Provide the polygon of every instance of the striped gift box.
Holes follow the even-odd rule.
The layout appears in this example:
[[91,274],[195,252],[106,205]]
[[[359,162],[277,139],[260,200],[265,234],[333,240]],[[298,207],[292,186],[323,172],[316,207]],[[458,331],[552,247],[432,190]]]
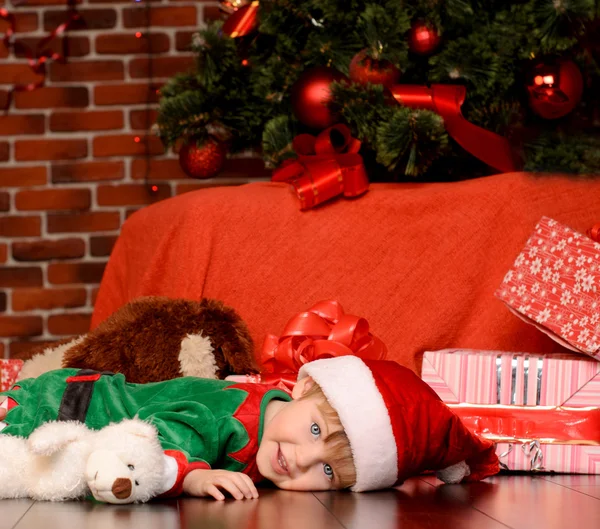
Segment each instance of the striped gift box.
[[547,217],[543,217],[540,221],[495,294],[501,300],[518,316],[537,327],[566,348],[587,354],[600,361],[600,245],[589,238]]
[[[421,377],[433,388],[443,401],[452,406],[466,403],[493,406],[539,406],[577,408],[600,408],[600,363],[580,355],[568,354],[540,355],[536,354],[452,349],[424,353]],[[600,432],[591,441],[596,444],[572,444],[550,443],[537,439],[516,439],[511,442],[498,442],[496,451],[504,468],[509,470],[544,471],[591,474],[600,474]]]
[[5,391],[9,389],[14,383],[22,367],[24,362],[22,360],[14,359],[0,359],[0,391]]

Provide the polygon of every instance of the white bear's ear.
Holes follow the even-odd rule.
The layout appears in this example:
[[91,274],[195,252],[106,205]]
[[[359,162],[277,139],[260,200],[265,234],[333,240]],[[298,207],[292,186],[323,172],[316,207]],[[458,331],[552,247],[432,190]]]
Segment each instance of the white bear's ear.
[[446,483],[451,484],[459,483],[466,477],[470,475],[470,468],[464,460],[458,463],[436,472],[436,477],[440,480]]
[[119,429],[133,435],[138,436],[143,438],[152,439],[156,438],[157,434],[156,428],[149,423],[136,418],[128,420],[125,420],[119,423],[118,424]]

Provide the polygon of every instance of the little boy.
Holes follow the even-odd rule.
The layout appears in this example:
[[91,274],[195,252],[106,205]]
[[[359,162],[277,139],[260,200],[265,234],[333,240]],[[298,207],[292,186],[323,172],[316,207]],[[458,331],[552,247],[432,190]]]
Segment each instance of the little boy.
[[350,488],[353,492],[386,488],[427,470],[443,470],[438,476],[450,482],[482,479],[499,471],[493,443],[472,434],[428,386],[411,371],[391,361],[364,361],[352,355],[310,362],[302,367],[291,395],[272,386],[260,384],[241,384],[207,379],[183,378],[148,384],[130,384],[120,375],[85,372],[67,369],[49,372],[36,379],[24,380],[0,396],[7,413],[0,415],[2,433],[26,437],[41,424],[55,420],[79,420],[96,429],[135,416],[150,422],[156,427],[171,470],[165,480],[163,495],[174,496],[183,493],[223,500],[225,491],[237,499],[259,497],[254,483],[268,480],[281,489],[309,491]]

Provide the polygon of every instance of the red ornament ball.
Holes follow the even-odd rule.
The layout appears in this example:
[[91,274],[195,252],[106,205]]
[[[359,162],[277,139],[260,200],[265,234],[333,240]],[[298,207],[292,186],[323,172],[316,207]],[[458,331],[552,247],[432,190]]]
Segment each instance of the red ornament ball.
[[583,78],[579,69],[573,61],[565,59],[541,61],[533,67],[527,87],[529,94],[529,104],[535,113],[545,119],[557,119],[570,113],[581,100],[583,92]]
[[364,84],[370,83],[376,85],[382,85],[388,87],[392,86],[397,83],[402,72],[388,60],[379,60],[371,58],[367,54],[367,50],[365,49],[356,54],[351,61],[349,67],[349,75],[351,80],[357,83]]
[[198,145],[196,141],[191,140],[183,145],[179,152],[179,161],[182,168],[187,175],[193,178],[206,179],[217,175],[223,166],[228,151],[227,144],[210,139]]
[[335,119],[328,106],[331,99],[331,91],[330,86],[333,81],[339,81],[346,78],[343,74],[330,67],[316,67],[305,70],[291,88],[291,103],[294,114],[299,121],[309,127],[317,129],[324,129],[334,124]]
[[432,23],[420,21],[413,24],[409,32],[408,39],[409,49],[416,54],[427,55],[433,53],[440,43],[441,38],[436,27]]

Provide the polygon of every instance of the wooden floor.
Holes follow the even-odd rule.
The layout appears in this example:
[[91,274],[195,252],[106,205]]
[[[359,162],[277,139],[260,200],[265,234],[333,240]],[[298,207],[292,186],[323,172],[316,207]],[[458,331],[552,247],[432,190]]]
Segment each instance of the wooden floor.
[[426,528],[459,529],[465,528],[580,529],[600,528],[600,476],[552,475],[512,475],[496,477],[479,483],[463,485],[444,485],[432,478],[424,477],[412,479],[396,489],[372,493],[301,493],[259,488],[260,499],[256,500],[218,502],[213,500],[189,498],[129,506],[112,506],[90,502],[46,503],[17,500],[0,500],[0,529],[123,529],[127,528],[154,529],[388,529]]

